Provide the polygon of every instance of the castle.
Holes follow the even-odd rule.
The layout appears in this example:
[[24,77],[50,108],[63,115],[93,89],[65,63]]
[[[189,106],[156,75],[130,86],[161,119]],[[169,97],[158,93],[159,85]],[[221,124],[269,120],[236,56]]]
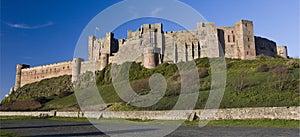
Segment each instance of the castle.
[[211,22],[205,22],[197,23],[197,29],[188,31],[178,31],[164,32],[162,23],[152,24],[145,24],[135,31],[128,30],[127,39],[118,39],[114,38],[114,34],[110,32],[106,33],[106,37],[98,39],[94,36],[90,36],[88,39],[88,60],[86,61],[80,58],[75,58],[71,61],[33,67],[32,68],[28,65],[22,64],[17,65],[14,91],[27,84],[39,81],[44,79],[66,75],[72,75],[72,82],[76,81],[79,75],[88,71],[96,71],[101,70],[110,63],[123,63],[115,57],[122,57],[123,54],[130,54],[138,51],[143,51],[142,57],[135,59],[136,62],[141,62],[147,68],[153,68],[162,63],[175,63],[183,61],[190,61],[194,59],[207,57],[211,58],[220,57],[251,60],[249,59],[254,59],[259,55],[264,55],[272,57],[279,56],[287,58],[287,46],[277,46],[276,43],[265,38],[254,36],[253,22],[246,20],[239,20],[234,26],[226,27],[219,27]]

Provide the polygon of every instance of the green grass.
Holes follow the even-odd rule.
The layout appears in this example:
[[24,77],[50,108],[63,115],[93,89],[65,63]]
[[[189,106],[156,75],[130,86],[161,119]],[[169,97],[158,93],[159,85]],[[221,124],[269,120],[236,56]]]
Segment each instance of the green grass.
[[[269,119],[257,119],[255,120],[213,120],[208,122],[207,126],[228,126],[247,127],[261,127],[278,128],[300,128],[300,121],[298,120],[283,120],[277,119],[273,120]],[[190,122],[186,121],[183,125],[188,126],[197,126],[199,125],[199,121],[194,121]]]
[[[300,128],[300,121],[298,120],[289,120],[273,119],[275,120],[269,119],[252,119],[254,120],[248,119],[244,119],[246,120],[210,120],[206,126],[230,126],[235,127],[233,126],[240,127],[260,127],[279,128]],[[130,119],[91,119],[96,122],[107,123],[107,122],[112,123],[118,123],[126,121],[127,122],[137,122],[142,124],[146,124],[151,121],[152,122],[159,124],[176,124],[181,121],[163,120],[150,120]],[[84,122],[88,122],[90,121],[86,118],[80,118],[60,117],[52,117],[46,119],[53,120],[67,121]],[[18,116],[6,117],[0,116],[0,120],[21,120],[32,119],[36,119],[39,117],[30,117]],[[199,124],[199,120],[194,120],[196,121],[186,121],[181,125],[186,126],[198,126]]]
[[22,120],[33,119],[37,119],[40,117],[26,116],[0,116],[0,120],[2,121],[3,120]]
[[[294,77],[295,81],[291,82],[286,82],[287,88],[281,91],[278,91],[271,87],[270,78],[273,74],[270,72],[256,72],[257,68],[263,64],[267,64],[270,67],[280,64],[285,64],[290,60],[278,58],[273,59],[269,58],[265,58],[262,60],[240,60],[226,59],[227,64],[227,79],[225,91],[220,107],[221,108],[233,108],[256,107],[275,107],[298,106],[300,105],[299,86],[300,80],[299,76],[300,72],[300,68],[294,68],[290,70],[290,75]],[[177,77],[175,65],[163,64],[156,68],[150,70],[144,68],[137,63],[132,63],[129,77],[131,84],[136,93],[143,93],[145,89],[148,89],[147,84],[144,82],[154,73],[162,73],[166,78],[168,85],[165,95],[159,102],[152,106],[143,108],[139,108],[129,105],[122,101],[116,92],[111,81],[110,65],[104,69],[109,73],[105,74],[102,70],[97,78],[98,80],[97,85],[101,96],[106,103],[115,103],[110,109],[114,111],[146,110],[169,110],[173,108],[180,94],[180,81],[171,78]],[[210,76],[201,79],[198,100],[194,109],[202,109],[205,107],[209,94],[211,80]],[[208,59],[204,58],[205,59],[198,59],[195,61],[198,67],[205,67],[211,72]],[[240,90],[236,90],[236,86],[241,82],[238,80],[243,80],[243,88]],[[244,75],[239,79],[240,75]]]
[[9,95],[9,97],[2,100],[1,103],[7,103],[12,102],[16,100],[21,100],[33,98],[44,97],[50,97],[55,95],[59,95],[61,92],[68,91],[73,91],[73,86],[71,80],[71,76],[69,75],[65,75],[63,76],[47,79],[41,80],[41,81],[29,84],[27,84],[20,88],[16,91]]
[[44,104],[43,108],[39,110],[53,110],[53,109],[57,110],[68,109],[66,108],[72,109],[70,108],[76,109],[77,107],[77,101],[75,95],[76,94],[71,94],[71,95],[61,98],[60,98],[57,96],[55,97],[50,101]]
[[[262,58],[255,60],[244,60],[226,59],[227,67],[227,78],[225,92],[219,108],[233,108],[256,107],[277,107],[296,106],[300,106],[299,86],[300,86],[300,68],[290,68],[290,73],[286,76],[293,78],[293,81],[284,81],[286,86],[283,90],[279,90],[273,85],[274,81],[270,78],[278,77],[270,72],[256,72],[257,68],[263,64],[265,64],[271,68],[279,64],[286,65],[289,59],[275,58],[260,57]],[[130,79],[135,86],[138,80],[149,78],[153,72],[168,72],[163,74],[167,79],[168,87],[165,96],[156,104],[152,106],[144,108],[138,108],[128,105],[120,99],[111,83],[108,81],[104,84],[99,83],[98,86],[101,96],[106,103],[119,103],[111,109],[115,111],[138,110],[167,110],[172,109],[176,102],[180,93],[180,82],[168,79],[177,71],[173,69],[174,65],[168,65],[164,64],[154,69],[150,70],[145,69],[133,62],[133,67],[130,68]],[[209,77],[202,78],[199,90],[199,96],[195,108],[198,109],[202,109],[205,107],[209,94],[211,79],[210,75]],[[204,58],[195,60],[198,67],[204,67],[211,71],[210,68],[208,58]],[[108,80],[111,76],[109,74],[101,76]],[[137,89],[137,93],[142,92]],[[237,88],[240,84],[241,89]],[[107,70],[111,70],[108,67]],[[140,90],[145,90],[141,88]],[[299,59],[297,59],[298,63]]]
[[18,135],[4,130],[0,130],[0,136],[3,137],[21,137]]
[[[260,57],[259,59],[255,60],[226,59],[227,69],[227,80],[224,95],[219,108],[233,108],[256,107],[277,107],[300,106],[299,85],[300,87],[300,68],[291,68],[287,65],[288,59]],[[169,110],[173,108],[177,101],[181,89],[180,77],[177,73],[177,68],[175,64],[162,64],[154,69],[147,69],[142,67],[140,63],[132,63],[128,76],[132,86],[137,93],[147,93],[147,81],[153,73],[161,73],[166,79],[168,86],[164,96],[159,102],[152,106],[143,108],[135,107],[122,101],[116,92],[112,83],[111,70],[111,65],[108,65],[104,70],[100,71],[97,77],[97,85],[100,94],[105,103],[113,104],[110,109],[114,111],[147,110]],[[24,86],[18,93],[18,98],[14,94],[3,102],[10,101],[16,98],[19,100],[30,97],[35,94],[39,95],[43,95],[48,92],[51,88],[56,91],[51,91],[52,95],[47,97],[52,99],[52,100],[44,104],[40,110],[61,110],[78,109],[77,101],[74,94],[61,98],[53,95],[70,88],[69,86],[70,76],[59,77]],[[198,100],[196,103],[195,109],[202,109],[205,107],[207,99],[208,99],[211,81],[211,71],[209,61],[206,57],[195,61],[198,68],[204,68],[208,70],[210,75],[200,79],[199,95]],[[278,90],[274,84],[277,81],[271,80],[278,77],[271,72],[258,72],[255,70],[263,64],[265,64],[270,68],[280,64],[286,65],[291,70],[284,82],[285,87],[281,90]],[[84,92],[86,99],[84,99],[86,105],[95,103],[96,102],[91,102],[96,95],[88,94]],[[88,73],[84,79],[88,79],[91,77]],[[54,85],[48,83],[53,81]],[[68,83],[66,87],[63,82]],[[241,85],[241,79],[244,83]],[[296,59],[299,63],[300,60]],[[59,86],[56,88],[53,86]],[[241,88],[239,89],[239,84]]]
[[65,117],[52,117],[47,119],[51,120],[55,120],[64,121],[68,121],[83,122],[88,122],[88,119],[86,118],[79,118]]

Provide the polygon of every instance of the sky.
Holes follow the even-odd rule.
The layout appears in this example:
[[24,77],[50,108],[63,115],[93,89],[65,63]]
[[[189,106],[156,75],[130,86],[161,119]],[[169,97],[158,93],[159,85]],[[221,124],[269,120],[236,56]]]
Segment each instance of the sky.
[[[96,15],[113,5],[121,1],[118,0],[25,0],[1,0],[0,33],[0,100],[9,93],[9,89],[14,86],[15,78],[16,64],[27,64],[34,66],[72,60],[77,43],[86,26]],[[190,6],[200,13],[208,22],[215,22],[216,26],[232,26],[238,21],[242,19],[251,20],[254,22],[254,31],[255,35],[264,37],[274,41],[279,45],[286,45],[288,48],[288,53],[291,57],[300,58],[299,30],[299,0],[205,0],[179,0]],[[117,38],[126,38],[126,29],[135,29],[143,23],[153,23],[155,20],[146,19],[134,21],[125,24],[114,31]],[[117,13],[112,12],[105,18],[99,20],[99,24],[107,19],[113,19]],[[153,14],[168,10],[173,6],[171,5],[162,9],[153,10]],[[174,28],[164,25],[166,31],[170,31]],[[193,17],[187,16],[185,19],[191,21]],[[105,34],[104,30],[99,26],[101,33]],[[137,0],[140,2],[144,0]]]

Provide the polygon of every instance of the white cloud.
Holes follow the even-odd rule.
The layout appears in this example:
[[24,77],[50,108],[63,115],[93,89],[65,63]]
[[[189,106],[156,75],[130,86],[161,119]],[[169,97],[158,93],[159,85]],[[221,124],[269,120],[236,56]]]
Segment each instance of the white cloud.
[[160,8],[154,8],[156,9],[152,10],[150,14],[152,15],[150,16],[157,16],[159,12],[160,12],[164,9]]
[[22,24],[18,24],[6,23],[7,25],[13,28],[26,29],[37,29],[46,27],[54,25],[54,23],[53,22],[49,22],[45,24],[34,25],[30,26],[32,25]]

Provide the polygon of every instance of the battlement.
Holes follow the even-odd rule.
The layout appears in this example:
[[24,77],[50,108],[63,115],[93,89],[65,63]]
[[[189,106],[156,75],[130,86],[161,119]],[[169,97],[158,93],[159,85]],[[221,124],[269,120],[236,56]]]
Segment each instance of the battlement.
[[[164,31],[162,23],[148,24],[143,24],[136,31],[128,30],[127,33],[127,39],[115,39],[113,32],[107,32],[104,38],[97,38],[94,36],[88,36],[88,61],[83,61],[82,59],[76,58],[72,61],[63,62],[32,67],[28,65],[22,64],[17,65],[15,89],[16,89],[26,84],[42,80],[48,78],[57,77],[63,75],[72,75],[72,81],[76,81],[79,75],[88,71],[96,71],[101,70],[110,63],[114,62],[120,64],[123,62],[116,60],[118,56],[127,55],[142,49],[141,53],[142,57],[135,60],[134,61],[142,63],[146,68],[153,68],[162,63],[176,63],[182,61],[190,61],[199,58],[209,57],[210,58],[221,57],[241,59],[255,59],[257,55],[264,55],[274,57],[278,55],[284,58],[288,58],[286,46],[279,46],[277,47],[275,42],[264,38],[254,36],[254,28],[253,21],[245,20],[241,20],[230,26],[215,26],[215,22],[202,22],[196,23],[196,30]],[[125,48],[127,52],[119,52]]]
[[154,32],[163,33],[163,27],[162,23],[158,23],[154,24],[145,24],[141,25],[141,28],[138,28],[134,33],[132,30],[128,30],[127,33],[127,39],[129,39],[133,37],[136,37],[149,32]]
[[161,32],[159,33],[163,32],[163,25],[161,23],[157,23],[155,24],[143,24],[142,26],[142,30],[140,31],[147,32],[151,31],[156,32]]
[[60,62],[51,64],[47,64],[39,66],[27,67],[22,69],[22,70],[27,71],[29,71],[35,69],[40,69],[52,67],[63,65],[72,63],[72,61],[68,61],[64,62]]
[[19,64],[17,65],[16,76],[16,81],[14,90],[16,90],[21,87],[27,84],[33,83],[41,80],[44,79],[61,76],[64,75],[71,75],[72,67],[72,61],[68,61],[66,62],[62,62],[58,63],[50,64],[39,66],[31,67],[28,65]]
[[215,27],[215,23],[211,22],[201,22],[197,23],[197,28],[198,30],[206,27]]

